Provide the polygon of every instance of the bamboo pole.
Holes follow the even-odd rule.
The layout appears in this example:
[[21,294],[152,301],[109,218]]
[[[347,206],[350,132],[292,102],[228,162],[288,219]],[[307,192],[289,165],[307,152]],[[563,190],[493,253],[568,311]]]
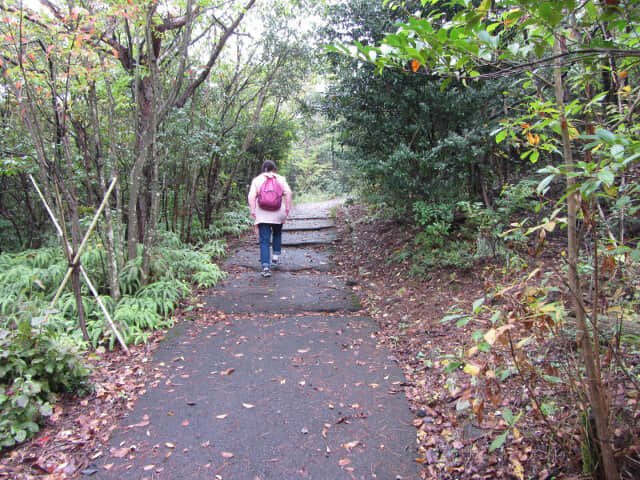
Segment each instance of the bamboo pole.
[[[84,279],[104,314],[119,343],[124,351],[129,355],[129,350],[116,327],[111,317],[99,296],[96,290],[82,266],[78,264],[82,252],[91,234],[97,223],[99,217],[106,206],[110,195],[117,182],[117,176],[112,181],[105,195],[99,208],[96,212],[90,225],[55,295],[45,316],[44,322],[47,321],[51,311],[60,297],[65,286],[75,267],[78,266]],[[64,238],[61,226],[56,219],[54,214],[47,203],[38,186],[33,177],[29,176],[54,225],[69,253],[73,254],[72,250],[68,242]]]

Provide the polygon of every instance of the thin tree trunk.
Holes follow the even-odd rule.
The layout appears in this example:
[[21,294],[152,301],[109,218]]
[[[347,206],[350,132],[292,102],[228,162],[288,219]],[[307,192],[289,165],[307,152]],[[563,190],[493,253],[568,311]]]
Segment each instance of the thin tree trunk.
[[[587,378],[589,401],[595,419],[596,433],[600,456],[598,460],[602,463],[603,470],[606,480],[618,480],[617,467],[610,442],[609,411],[602,382],[601,376],[596,359],[598,342],[597,336],[593,337],[589,334],[583,300],[583,294],[578,272],[578,257],[577,212],[580,201],[578,192],[574,191],[575,181],[570,172],[567,176],[567,220],[569,283],[571,290],[576,321],[578,340],[582,352]],[[565,164],[569,166],[573,164],[570,135],[565,113],[564,98],[564,91],[561,74],[561,65],[557,62],[554,66],[555,94],[561,123],[563,149]],[[554,54],[561,54],[563,50],[562,39],[557,35],[554,44]]]
[[[117,256],[116,240],[114,232],[114,223],[111,209],[108,205],[104,210],[104,220],[103,227],[99,230],[103,232],[102,239],[103,245],[105,249],[107,261],[107,270],[106,275],[109,286],[110,295],[116,302],[120,300],[121,294],[119,284],[119,272]],[[101,152],[100,129],[97,101],[97,97],[94,83],[91,83],[89,90],[88,98],[89,110],[89,116],[93,130],[93,134],[90,138],[91,149],[94,151],[94,160],[97,174],[100,193],[102,198],[105,196],[108,188],[107,174],[105,170],[105,162]]]

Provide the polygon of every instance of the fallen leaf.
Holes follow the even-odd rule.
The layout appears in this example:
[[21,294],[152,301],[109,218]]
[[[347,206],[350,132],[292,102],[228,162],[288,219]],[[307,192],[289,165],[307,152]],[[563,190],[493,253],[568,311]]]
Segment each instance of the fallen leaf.
[[464,371],[469,374],[473,376],[475,376],[479,374],[481,369],[480,368],[480,367],[476,365],[471,363],[467,363],[464,368]]
[[230,452],[222,452],[221,455],[225,458],[229,459],[235,456],[234,455],[234,454]]
[[339,466],[344,467],[350,464],[351,462],[351,460],[347,458],[343,458],[338,461]]
[[189,421],[188,420],[184,420],[181,425],[184,427],[189,425]]
[[224,413],[226,414],[221,414],[216,416],[217,419],[224,419],[228,417],[228,414]]
[[143,427],[149,425],[150,421],[146,420],[138,423],[127,426],[126,428],[134,428]]
[[39,447],[43,447],[45,445],[51,440],[51,436],[44,436],[34,441],[33,444]]
[[307,349],[298,349],[297,352],[300,353],[306,353],[310,351],[310,348],[305,348]]
[[520,480],[524,480],[524,470],[523,466],[518,459],[514,458],[511,458],[511,464],[513,468],[513,475]]
[[244,408],[249,409],[256,407],[252,404],[246,403],[243,402],[242,404]]
[[360,445],[361,442],[358,440],[354,440],[356,441],[349,442],[342,445],[348,452],[351,452],[352,449],[359,445]]
[[143,467],[144,472],[145,471],[149,471],[155,468],[155,465],[151,464],[149,465],[147,465]]
[[165,445],[165,447],[173,449],[174,447],[175,449],[175,444],[168,442],[166,442]]
[[235,368],[230,368],[226,370],[221,372],[220,373],[221,376],[227,376],[234,372],[235,370]]
[[116,449],[115,450],[111,452],[111,456],[117,458],[122,458],[127,455],[130,451],[131,450],[127,447],[124,447]]

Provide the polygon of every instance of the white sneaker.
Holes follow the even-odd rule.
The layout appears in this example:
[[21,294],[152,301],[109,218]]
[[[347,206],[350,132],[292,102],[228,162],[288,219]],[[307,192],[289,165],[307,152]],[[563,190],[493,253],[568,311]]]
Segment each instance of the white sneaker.
[[270,267],[264,267],[261,274],[264,277],[269,277],[271,276],[271,272],[269,268]]
[[280,264],[280,256],[275,254],[273,256],[272,254],[271,264],[272,266],[276,266]]

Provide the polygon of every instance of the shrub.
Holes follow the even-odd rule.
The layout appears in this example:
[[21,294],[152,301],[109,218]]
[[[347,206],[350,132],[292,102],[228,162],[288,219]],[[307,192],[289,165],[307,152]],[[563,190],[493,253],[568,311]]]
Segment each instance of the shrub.
[[82,352],[76,345],[64,337],[59,337],[46,330],[34,331],[30,321],[22,321],[16,330],[0,329],[0,447],[10,447],[25,440],[39,431],[39,421],[52,413],[51,403],[56,393],[75,392],[84,392],[90,387],[87,383],[89,371],[82,359]]

